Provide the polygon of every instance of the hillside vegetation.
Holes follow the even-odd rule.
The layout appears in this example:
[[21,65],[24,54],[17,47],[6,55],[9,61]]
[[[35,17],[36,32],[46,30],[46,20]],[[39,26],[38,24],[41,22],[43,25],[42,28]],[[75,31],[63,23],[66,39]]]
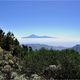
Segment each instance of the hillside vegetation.
[[71,49],[66,49],[61,51],[55,50],[48,50],[44,48],[41,48],[43,49],[33,51],[31,47],[29,45],[29,47],[24,45],[20,45],[19,41],[15,38],[13,33],[9,32],[6,35],[5,33],[1,28],[0,30],[0,80],[48,80],[53,79],[51,80],[56,79],[80,79],[80,54],[77,52]]

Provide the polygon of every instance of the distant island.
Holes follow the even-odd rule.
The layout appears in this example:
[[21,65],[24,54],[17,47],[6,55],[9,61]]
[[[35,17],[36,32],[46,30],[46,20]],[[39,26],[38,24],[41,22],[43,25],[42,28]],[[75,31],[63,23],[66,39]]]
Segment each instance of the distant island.
[[45,36],[40,36],[33,34],[30,35],[26,37],[21,37],[24,38],[55,38],[57,37]]

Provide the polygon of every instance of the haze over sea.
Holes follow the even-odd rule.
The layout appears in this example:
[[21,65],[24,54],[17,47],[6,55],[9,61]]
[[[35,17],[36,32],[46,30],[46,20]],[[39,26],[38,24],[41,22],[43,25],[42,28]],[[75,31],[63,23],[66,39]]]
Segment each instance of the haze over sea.
[[80,39],[78,38],[74,39],[72,38],[66,39],[68,38],[27,38],[21,39],[23,38],[18,38],[21,44],[44,44],[54,46],[59,46],[68,47],[72,47],[76,45],[76,44],[80,44]]

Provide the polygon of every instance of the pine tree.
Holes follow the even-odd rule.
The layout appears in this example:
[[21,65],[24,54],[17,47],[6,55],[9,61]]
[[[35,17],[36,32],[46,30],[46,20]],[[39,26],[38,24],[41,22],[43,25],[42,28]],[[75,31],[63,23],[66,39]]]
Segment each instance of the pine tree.
[[0,29],[0,46],[2,47],[3,40],[5,32],[4,33],[2,29]]

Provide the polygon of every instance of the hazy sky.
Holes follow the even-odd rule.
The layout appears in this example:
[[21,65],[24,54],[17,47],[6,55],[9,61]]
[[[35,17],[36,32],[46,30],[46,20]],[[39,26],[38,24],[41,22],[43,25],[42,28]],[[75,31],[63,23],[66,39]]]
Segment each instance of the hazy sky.
[[10,31],[12,32],[18,37],[26,36],[30,34],[45,35],[47,35],[57,37],[62,37],[75,39],[76,38],[80,38],[80,1],[73,0],[72,2],[72,0],[68,1],[64,0],[63,2],[63,0],[59,1],[60,0],[54,1],[56,0],[52,1],[45,0],[43,1],[39,1],[41,0],[35,1],[36,0],[32,1],[21,1],[17,0],[19,1],[0,1],[0,25],[3,30],[7,32]]

